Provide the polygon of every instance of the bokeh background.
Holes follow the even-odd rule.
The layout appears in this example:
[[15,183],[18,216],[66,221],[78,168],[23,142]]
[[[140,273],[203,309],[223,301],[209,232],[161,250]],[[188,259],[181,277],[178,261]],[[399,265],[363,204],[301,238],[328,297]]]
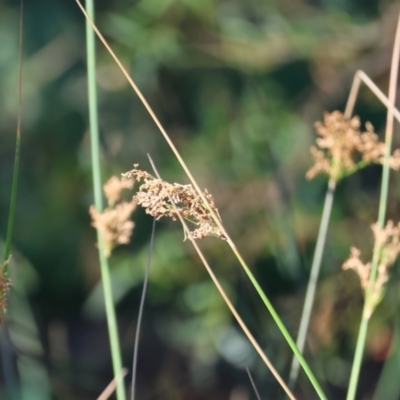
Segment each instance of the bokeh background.
[[[292,334],[296,336],[327,183],[323,176],[307,181],[304,174],[312,164],[309,149],[315,138],[313,123],[322,119],[324,111],[343,110],[355,71],[362,69],[387,93],[391,54],[400,3],[387,0],[115,0],[96,1],[97,23],[146,96],[200,184],[213,194],[225,226]],[[0,340],[1,360],[0,399],[95,399],[112,378],[112,372],[94,232],[87,212],[93,201],[88,126],[84,18],[73,0],[25,0],[22,147],[11,273],[14,283]],[[157,227],[149,287],[142,328],[138,369],[138,399],[250,400],[255,398],[245,368],[249,367],[263,399],[283,399],[285,395],[238,328],[177,222],[159,221]],[[382,167],[371,166],[339,183],[305,355],[330,399],[345,398],[363,300],[357,276],[340,270],[352,244],[360,248],[366,261],[371,254],[372,234],[369,227],[376,219]],[[149,116],[102,45],[98,44],[98,82],[103,180],[131,169],[133,162],[149,170],[146,152],[151,154],[163,177],[173,182],[187,183],[186,177]],[[398,399],[400,391],[399,306],[399,272],[395,265],[385,297],[371,320],[358,392],[359,399]],[[18,96],[18,1],[0,1],[0,242],[5,238],[14,155]],[[201,247],[254,335],[283,376],[287,378],[292,357],[290,349],[225,243],[213,237],[201,241]],[[135,228],[131,244],[116,249],[111,259],[113,284],[124,363],[130,370],[139,302],[150,238],[151,218],[138,208],[133,217]],[[363,87],[355,111],[382,135],[386,116],[384,107]],[[388,217],[399,221],[399,174],[391,173]],[[295,392],[299,399],[318,398],[302,372]],[[400,143],[395,134],[395,148]]]

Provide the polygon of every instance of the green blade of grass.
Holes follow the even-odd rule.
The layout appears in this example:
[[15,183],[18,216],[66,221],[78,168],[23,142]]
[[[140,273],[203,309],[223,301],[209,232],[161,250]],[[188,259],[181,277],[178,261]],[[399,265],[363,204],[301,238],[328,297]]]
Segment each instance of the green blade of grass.
[[[90,125],[91,149],[93,182],[95,206],[98,212],[103,211],[102,189],[98,124],[97,104],[95,48],[95,38],[94,33],[89,23],[86,23],[87,66],[88,82],[89,115]],[[110,274],[103,238],[101,232],[97,229],[97,235],[101,274],[103,286],[105,303],[106,316],[109,335],[114,376],[116,377],[122,369],[121,355],[115,311],[113,301]],[[116,390],[117,400],[126,400],[126,394],[123,381],[119,381]],[[86,7],[89,15],[94,19],[94,9],[93,0],[86,0]]]
[[[394,120],[394,115],[393,108],[395,103],[400,53],[400,18],[399,16],[397,27],[393,51],[389,84],[389,101],[392,107],[388,108],[385,138],[385,158],[383,168],[379,206],[378,223],[381,229],[385,223],[389,183],[389,160],[391,152],[392,141]],[[364,303],[362,316],[351,373],[347,396],[347,400],[352,400],[355,398],[359,377],[364,350],[370,315],[366,312],[368,304],[367,299],[369,295],[368,288],[365,295],[366,299]],[[376,280],[378,265],[378,256],[375,251],[372,262],[369,282],[372,283]]]
[[4,254],[4,259],[3,257],[4,264],[3,273],[6,274],[8,266],[6,262],[10,256],[11,245],[15,212],[17,192],[19,169],[20,150],[21,142],[21,131],[22,109],[22,66],[23,44],[23,1],[21,0],[20,5],[20,18],[19,27],[20,25],[19,34],[20,35],[19,42],[19,71],[18,94],[18,115],[17,119],[16,142],[13,176],[10,203],[10,208],[8,218],[7,230]]

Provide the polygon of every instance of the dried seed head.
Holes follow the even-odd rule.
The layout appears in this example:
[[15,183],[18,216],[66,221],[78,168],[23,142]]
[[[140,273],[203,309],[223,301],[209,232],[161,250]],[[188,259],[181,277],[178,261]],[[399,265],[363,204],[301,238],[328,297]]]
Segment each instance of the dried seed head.
[[109,206],[114,206],[116,202],[120,200],[121,196],[121,192],[125,189],[132,189],[134,184],[134,179],[120,179],[113,175],[103,186],[103,190],[108,201]]
[[[187,220],[196,226],[196,229],[190,232],[192,239],[201,239],[207,236],[215,236],[225,240],[225,235],[220,231],[207,206],[191,185],[182,185],[177,183],[171,184],[165,181],[155,178],[145,171],[137,169],[138,165],[134,164],[134,169],[122,175],[127,178],[134,178],[138,181],[143,181],[137,193],[133,198],[135,202],[145,208],[147,213],[159,219],[163,217],[171,218],[175,221],[178,217],[178,212]],[[216,209],[212,195],[205,190],[203,193],[213,211],[220,218],[217,208]]]
[[[330,113],[325,113],[323,123],[318,121],[315,125],[318,137],[316,141],[317,146],[311,147],[311,153],[314,159],[314,165],[306,174],[307,178],[311,179],[320,173],[325,173],[329,175],[331,179],[337,181],[342,177],[369,163],[379,163],[384,164],[385,144],[379,140],[371,123],[367,122],[365,132],[360,132],[360,121],[358,117],[354,117],[350,120],[346,119],[342,113],[338,111]],[[390,167],[394,169],[400,169],[400,151],[395,151],[389,160]]]
[[1,266],[0,264],[0,324],[2,323],[3,319],[3,315],[6,313],[7,309],[7,295],[9,290],[12,285],[11,281],[4,272],[4,268],[9,264],[10,258],[9,259],[5,261]]
[[359,275],[361,286],[365,294],[366,304],[365,313],[365,317],[369,318],[383,297],[386,283],[389,277],[389,270],[395,261],[400,251],[400,224],[396,225],[392,221],[388,221],[387,225],[382,229],[377,222],[371,226],[375,238],[374,250],[374,254],[377,259],[377,275],[375,279],[371,281],[371,263],[364,264],[360,259],[360,251],[352,246],[350,257],[343,265],[343,269],[353,269]]
[[350,252],[350,256],[348,260],[342,266],[343,270],[353,269],[359,276],[362,289],[365,290],[368,285],[369,276],[370,276],[371,263],[364,264],[359,257],[360,257],[361,251],[355,247],[351,247]]
[[128,244],[135,224],[130,219],[132,214],[136,207],[136,203],[132,202],[120,202],[120,198],[122,190],[132,188],[134,181],[131,179],[123,179],[121,180],[114,176],[110,178],[104,186],[103,189],[108,201],[109,206],[100,212],[92,205],[89,210],[92,220],[92,226],[99,230],[102,234],[106,251],[106,256],[109,257],[112,251],[118,244]]

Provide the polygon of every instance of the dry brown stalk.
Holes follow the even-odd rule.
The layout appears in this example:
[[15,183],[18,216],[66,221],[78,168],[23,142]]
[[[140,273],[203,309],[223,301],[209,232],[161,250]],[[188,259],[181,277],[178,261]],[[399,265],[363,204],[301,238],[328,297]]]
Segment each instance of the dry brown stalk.
[[135,224],[130,219],[131,215],[136,208],[136,203],[133,201],[128,202],[124,201],[120,201],[121,197],[121,192],[125,189],[129,189],[133,188],[134,181],[131,179],[119,179],[113,175],[106,183],[103,187],[109,206],[100,212],[92,205],[89,211],[92,218],[92,226],[99,230],[102,234],[106,250],[106,256],[109,257],[113,249],[120,244],[128,244]]
[[[154,216],[157,220],[163,217],[171,218],[175,221],[178,217],[178,212],[188,221],[198,227],[194,230],[190,231],[190,236],[194,239],[202,239],[208,236],[213,236],[226,240],[225,236],[216,224],[206,205],[191,184],[185,185],[176,183],[172,184],[154,177],[145,171],[137,169],[138,164],[134,164],[134,169],[122,175],[125,178],[134,178],[138,181],[143,181],[139,188],[137,194],[133,197],[133,201],[146,209],[146,213]],[[214,213],[220,218],[218,210],[215,206],[213,197],[206,189],[203,193]]]
[[[360,118],[356,116],[350,119],[345,118],[344,114],[339,111],[334,111],[331,113],[325,113],[323,122],[318,121],[315,125],[316,130],[319,137],[316,140],[317,146],[312,146],[311,151],[315,164],[307,173],[307,178],[311,179],[320,173],[326,173],[336,182],[343,177],[351,173],[360,168],[372,163],[378,163],[383,164],[385,156],[385,144],[381,142],[376,134],[372,125],[368,121],[366,124],[366,131],[360,132]],[[400,148],[392,154],[389,160],[390,167],[396,170],[400,169]]]
[[119,382],[127,375],[128,371],[125,367],[120,372],[108,385],[97,399],[98,400],[106,400],[110,398],[110,397],[114,392]]
[[343,265],[344,270],[352,269],[356,272],[360,279],[361,287],[365,295],[366,307],[365,316],[368,320],[376,307],[382,299],[384,292],[386,283],[389,278],[389,271],[400,252],[400,224],[394,225],[393,221],[389,220],[385,227],[381,228],[378,223],[371,225],[375,240],[373,257],[377,257],[377,264],[378,266],[376,279],[370,281],[371,269],[371,262],[364,264],[359,257],[361,253],[359,249],[352,247],[350,257]]

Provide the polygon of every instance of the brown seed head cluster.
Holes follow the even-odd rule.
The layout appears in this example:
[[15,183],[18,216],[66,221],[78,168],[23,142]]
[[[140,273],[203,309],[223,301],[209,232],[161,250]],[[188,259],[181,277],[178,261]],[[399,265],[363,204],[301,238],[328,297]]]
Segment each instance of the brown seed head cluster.
[[[178,217],[178,212],[184,218],[196,226],[196,229],[190,232],[192,239],[201,239],[207,236],[215,236],[225,240],[225,235],[220,231],[209,210],[195,190],[191,185],[182,185],[177,183],[171,184],[160,179],[155,178],[145,171],[137,169],[138,165],[134,164],[134,169],[122,175],[127,178],[134,178],[138,181],[143,181],[137,193],[133,198],[135,202],[145,208],[147,213],[159,219],[163,217],[171,218],[175,221]],[[212,195],[205,190],[203,194],[216,215],[220,218],[217,208],[216,209]]]
[[361,286],[365,294],[366,302],[366,318],[370,317],[383,296],[385,285],[389,277],[389,270],[395,261],[400,251],[400,224],[394,225],[393,221],[388,221],[387,225],[381,229],[378,223],[373,224],[371,228],[373,232],[375,241],[374,248],[374,257],[377,257],[377,275],[375,280],[370,283],[371,263],[364,264],[360,259],[360,251],[356,248],[352,246],[350,257],[343,265],[343,270],[352,269],[359,275]]
[[3,319],[3,315],[6,313],[7,309],[7,295],[12,283],[11,281],[4,272],[4,269],[9,262],[10,258],[9,259],[5,261],[1,266],[0,264],[0,323],[2,323]]
[[[360,120],[357,116],[347,120],[340,111],[335,111],[331,113],[325,113],[323,122],[316,122],[315,126],[318,136],[316,142],[317,146],[312,146],[310,150],[315,162],[314,166],[306,173],[307,179],[311,179],[320,173],[326,173],[336,182],[342,177],[347,175],[362,167],[372,163],[384,163],[385,145],[378,137],[375,133],[372,124],[366,122],[366,131],[360,132]],[[389,160],[390,167],[397,170],[400,169],[400,150],[396,150]]]
[[118,244],[128,244],[135,224],[130,219],[132,214],[136,207],[135,201],[128,202],[124,201],[120,201],[121,193],[124,189],[132,189],[134,182],[132,179],[123,179],[121,180],[114,176],[107,181],[103,188],[108,201],[108,207],[103,210],[103,212],[98,212],[96,208],[92,205],[89,210],[92,218],[92,226],[99,230],[102,234],[106,250],[106,256],[109,257],[112,251]]
[[105,195],[108,201],[109,206],[114,206],[116,202],[120,200],[121,196],[121,192],[125,189],[132,189],[134,184],[134,179],[119,179],[115,176],[113,176],[104,184],[103,188]]

